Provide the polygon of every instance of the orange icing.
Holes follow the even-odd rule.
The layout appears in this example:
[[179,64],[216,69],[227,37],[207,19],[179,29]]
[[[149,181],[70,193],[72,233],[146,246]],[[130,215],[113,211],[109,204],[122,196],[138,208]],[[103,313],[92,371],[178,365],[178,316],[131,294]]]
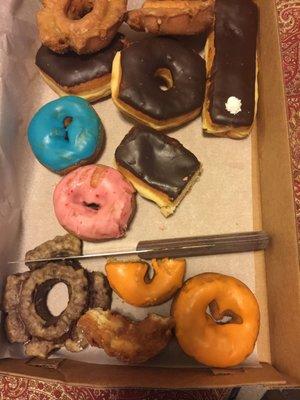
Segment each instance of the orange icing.
[[151,265],[154,271],[153,277],[150,281],[147,274],[149,266],[146,262],[127,262],[111,261],[106,264],[106,272],[110,285],[118,294],[122,298],[128,303],[140,307],[145,307],[160,304],[171,298],[174,294],[182,285],[186,267],[186,263],[184,259],[165,259],[159,260],[152,260]]
[[[172,305],[172,314],[175,318],[177,339],[184,352],[193,357],[199,362],[209,366],[222,368],[234,366],[240,363],[252,352],[258,335],[260,314],[257,300],[249,288],[240,281],[232,277],[214,273],[204,273],[187,280]],[[214,319],[221,319],[226,315],[231,316],[232,320],[228,323],[223,324],[217,323]],[[212,317],[206,311],[209,305]]]

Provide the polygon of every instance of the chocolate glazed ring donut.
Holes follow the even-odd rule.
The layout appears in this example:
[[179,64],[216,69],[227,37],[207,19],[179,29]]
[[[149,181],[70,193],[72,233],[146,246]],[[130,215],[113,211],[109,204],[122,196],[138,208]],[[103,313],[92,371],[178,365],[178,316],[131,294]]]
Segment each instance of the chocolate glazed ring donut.
[[[45,267],[32,271],[29,277],[23,284],[20,300],[20,313],[21,317],[32,336],[47,340],[57,339],[68,333],[72,326],[72,323],[77,321],[87,307],[88,301],[88,276],[82,268],[76,269],[65,265],[53,263],[49,263]],[[69,293],[69,301],[65,310],[57,317],[52,316],[48,310],[46,302],[48,293],[54,285],[61,281],[67,285]]]
[[136,43],[116,54],[113,64],[112,77],[112,98],[118,108],[136,120],[157,130],[167,129],[181,125],[195,118],[201,112],[204,99],[206,74],[204,61],[199,55],[184,47],[176,40],[165,38],[152,38]]

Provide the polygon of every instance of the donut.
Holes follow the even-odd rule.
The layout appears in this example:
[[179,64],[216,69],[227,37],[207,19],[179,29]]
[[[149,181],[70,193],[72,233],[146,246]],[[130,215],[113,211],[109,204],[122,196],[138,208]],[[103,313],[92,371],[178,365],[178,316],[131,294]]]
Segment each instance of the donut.
[[79,55],[73,52],[62,54],[54,53],[53,51],[42,45],[37,52],[35,62],[41,74],[45,81],[58,95],[63,96],[70,94],[79,96],[91,102],[93,102],[110,94],[110,85],[112,64],[115,54],[123,48],[125,41],[124,35],[117,34],[109,46],[95,53],[86,55]]
[[49,102],[38,110],[30,122],[28,129],[28,140],[34,154],[40,163],[53,172],[63,175],[80,166],[91,163],[97,160],[102,146],[104,133],[103,127],[100,119],[97,114],[87,101],[79,97],[73,96],[66,96],[59,99]]
[[124,235],[134,213],[135,207],[135,191],[131,184],[126,180],[120,172],[113,168],[101,165],[88,165],[77,169],[64,177],[57,185],[55,189],[53,198],[55,214],[60,224],[68,231],[72,234],[84,240],[91,241],[100,241],[104,239],[120,238]]
[[[45,358],[52,352],[64,346],[71,351],[81,351],[88,344],[76,327],[77,321],[81,315],[91,307],[109,308],[111,303],[111,290],[104,275],[100,273],[85,271],[78,262],[72,266],[62,262],[49,262],[32,271],[8,276],[4,287],[3,310],[6,314],[5,321],[5,327],[8,340],[12,343],[24,343],[26,356]],[[61,281],[68,286],[69,299],[68,304],[64,311],[59,316],[53,316],[47,307],[47,296],[52,287]]]
[[109,356],[114,357],[123,362],[133,364],[141,363],[146,361],[160,353],[166,346],[172,337],[172,330],[174,326],[173,318],[169,317],[165,317],[155,314],[151,314],[141,321],[133,321],[117,312],[104,311],[100,308],[90,310],[82,316],[78,322],[78,326],[90,345],[102,348]]
[[177,207],[191,188],[198,178],[201,171],[201,165],[196,156],[187,149],[186,149],[178,140],[154,131],[147,127],[135,127],[126,135],[115,151],[115,157],[118,169],[133,185],[140,195],[155,202],[159,206],[162,213],[165,217],[172,215]]
[[185,259],[166,259],[159,260],[153,259],[150,264],[154,271],[154,275],[151,280],[148,274],[149,266],[145,261],[136,262],[108,261],[105,267],[108,281],[110,285],[113,289],[125,302],[138,307],[147,307],[161,304],[169,300],[182,285],[185,272],[186,264]]
[[162,130],[177,127],[195,118],[201,113],[205,90],[205,62],[200,56],[191,50],[184,47],[177,40],[159,37],[154,37],[135,43],[116,54],[113,63],[111,87],[113,101],[120,110],[134,119],[157,130]]
[[[172,303],[171,312],[175,320],[175,333],[179,344],[185,353],[194,358],[199,362],[211,367],[223,368],[236,366],[252,353],[259,330],[260,315],[257,300],[249,288],[240,281],[230,276],[214,273],[205,273],[196,276],[186,281],[179,293]],[[227,323],[217,322],[226,316],[231,317],[231,321]],[[209,306],[211,315],[206,312]]]
[[163,1],[159,0],[146,0],[140,9],[135,9],[128,12],[126,18],[127,23],[133,30],[149,32],[153,34],[166,35],[195,35],[207,29],[212,25],[213,19],[214,0],[167,0]]
[[38,246],[33,249],[26,252],[25,259],[25,265],[31,270],[32,270],[44,265],[45,262],[34,262],[35,259],[46,259],[59,257],[72,256],[78,256],[82,255],[82,241],[76,237],[70,234],[67,234],[62,236],[57,236],[53,239],[47,241]]
[[93,53],[108,46],[114,37],[123,20],[126,9],[126,0],[43,0],[42,7],[37,14],[37,21],[40,39],[43,45],[58,53],[65,53],[71,50],[79,54]]
[[208,37],[205,47],[205,57],[207,68],[207,76],[206,93],[202,116],[203,122],[203,130],[209,134],[237,139],[244,138],[250,134],[256,114],[258,94],[257,77],[256,45],[258,26],[258,7],[252,0],[230,0],[226,1],[216,0],[215,7],[215,19],[214,28]]

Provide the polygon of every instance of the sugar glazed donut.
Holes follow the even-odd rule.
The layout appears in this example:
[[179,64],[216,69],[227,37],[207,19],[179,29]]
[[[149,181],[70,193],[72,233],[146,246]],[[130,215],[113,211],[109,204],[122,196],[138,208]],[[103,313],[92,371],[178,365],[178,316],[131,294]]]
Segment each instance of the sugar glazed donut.
[[151,264],[155,274],[151,280],[148,275],[149,265],[145,262],[134,262],[108,261],[105,268],[108,280],[111,286],[125,302],[138,307],[146,307],[161,304],[171,298],[182,285],[185,272],[186,264],[184,259],[165,259],[160,260],[152,259]]
[[37,111],[30,123],[28,129],[28,140],[33,152],[40,163],[53,172],[63,175],[69,172],[73,169],[79,166],[94,162],[98,158],[102,145],[104,133],[100,118],[87,101],[75,96],[66,96],[50,102],[46,104]]
[[166,317],[155,314],[149,314],[144,320],[136,321],[130,319],[117,312],[105,311],[100,308],[95,308],[90,310],[79,319],[78,326],[84,336],[91,345],[103,348],[108,355],[126,363],[136,364],[144,362],[160,353],[164,349],[171,339],[173,334],[174,321],[172,317]]
[[135,191],[133,187],[123,176],[120,172],[111,167],[100,165],[88,165],[77,169],[64,177],[58,184],[55,189],[53,198],[55,214],[59,222],[67,231],[84,240],[91,241],[99,241],[105,239],[118,238],[124,235],[133,215],[135,208]]
[[179,126],[197,117],[201,112],[204,99],[206,74],[204,61],[199,55],[183,46],[177,40],[165,38],[151,38],[131,45],[117,53],[113,62],[111,89],[113,101],[119,109],[138,121],[157,130],[161,130]]
[[[204,273],[187,280],[178,295],[173,301],[171,313],[175,319],[177,340],[185,353],[207,366],[225,368],[237,365],[252,353],[258,335],[260,316],[258,303],[250,289],[240,281],[232,277],[214,273]],[[225,316],[231,316],[231,321],[227,323],[217,322]],[[211,315],[206,312],[209,306]]]
[[43,0],[42,7],[37,14],[37,18],[40,40],[45,46],[58,53],[63,53],[72,50],[79,54],[93,53],[109,45],[116,33],[123,20],[124,14],[126,10],[126,0]]
[[149,33],[164,35],[195,35],[209,28],[213,22],[213,18],[214,0],[163,0],[146,0],[141,8],[129,11],[127,15],[126,21],[131,28],[140,31],[151,32]]

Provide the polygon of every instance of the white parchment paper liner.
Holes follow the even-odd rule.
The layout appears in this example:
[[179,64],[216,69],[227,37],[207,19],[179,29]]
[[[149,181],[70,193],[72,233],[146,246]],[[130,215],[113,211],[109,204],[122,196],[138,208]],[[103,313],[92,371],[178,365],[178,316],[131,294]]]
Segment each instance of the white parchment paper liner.
[[[8,274],[27,270],[25,265],[8,265],[7,261],[23,257],[26,251],[64,231],[58,223],[53,212],[52,197],[53,190],[60,177],[52,173],[39,164],[32,153],[27,141],[27,125],[36,110],[47,102],[57,98],[56,94],[43,82],[34,63],[35,55],[39,42],[35,24],[35,13],[39,6],[39,1],[8,0],[0,3],[0,53],[1,57],[0,74],[1,79],[0,105],[1,109],[0,150],[0,227],[2,234],[0,239],[1,271],[1,284]],[[172,217],[165,219],[155,204],[137,196],[137,213],[125,239],[97,244],[85,243],[83,252],[98,252],[102,250],[117,250],[134,248],[139,240],[247,231],[253,230],[251,160],[251,140],[247,139],[240,141],[202,136],[201,119],[196,120],[171,134],[197,156],[203,165],[203,174]],[[186,279],[201,272],[218,272],[234,276],[242,281],[255,291],[255,273],[253,253],[245,253],[189,258]],[[114,151],[133,123],[122,116],[109,98],[94,105],[105,127],[107,137],[105,150],[99,162],[114,166]],[[198,366],[179,349],[174,341],[166,351],[148,364],[170,367],[181,366]],[[90,348],[80,353],[74,354],[61,350],[55,356],[102,364],[119,364],[116,360],[108,357],[102,350]],[[150,312],[169,315],[170,302],[157,307],[140,309],[124,304],[118,296],[114,295],[112,308],[136,318],[143,318]],[[0,357],[24,357],[21,345],[10,345],[1,333]],[[104,270],[105,259],[82,263],[93,270]],[[258,366],[256,350],[242,365]],[[134,8],[139,1],[129,1],[129,7]]]

